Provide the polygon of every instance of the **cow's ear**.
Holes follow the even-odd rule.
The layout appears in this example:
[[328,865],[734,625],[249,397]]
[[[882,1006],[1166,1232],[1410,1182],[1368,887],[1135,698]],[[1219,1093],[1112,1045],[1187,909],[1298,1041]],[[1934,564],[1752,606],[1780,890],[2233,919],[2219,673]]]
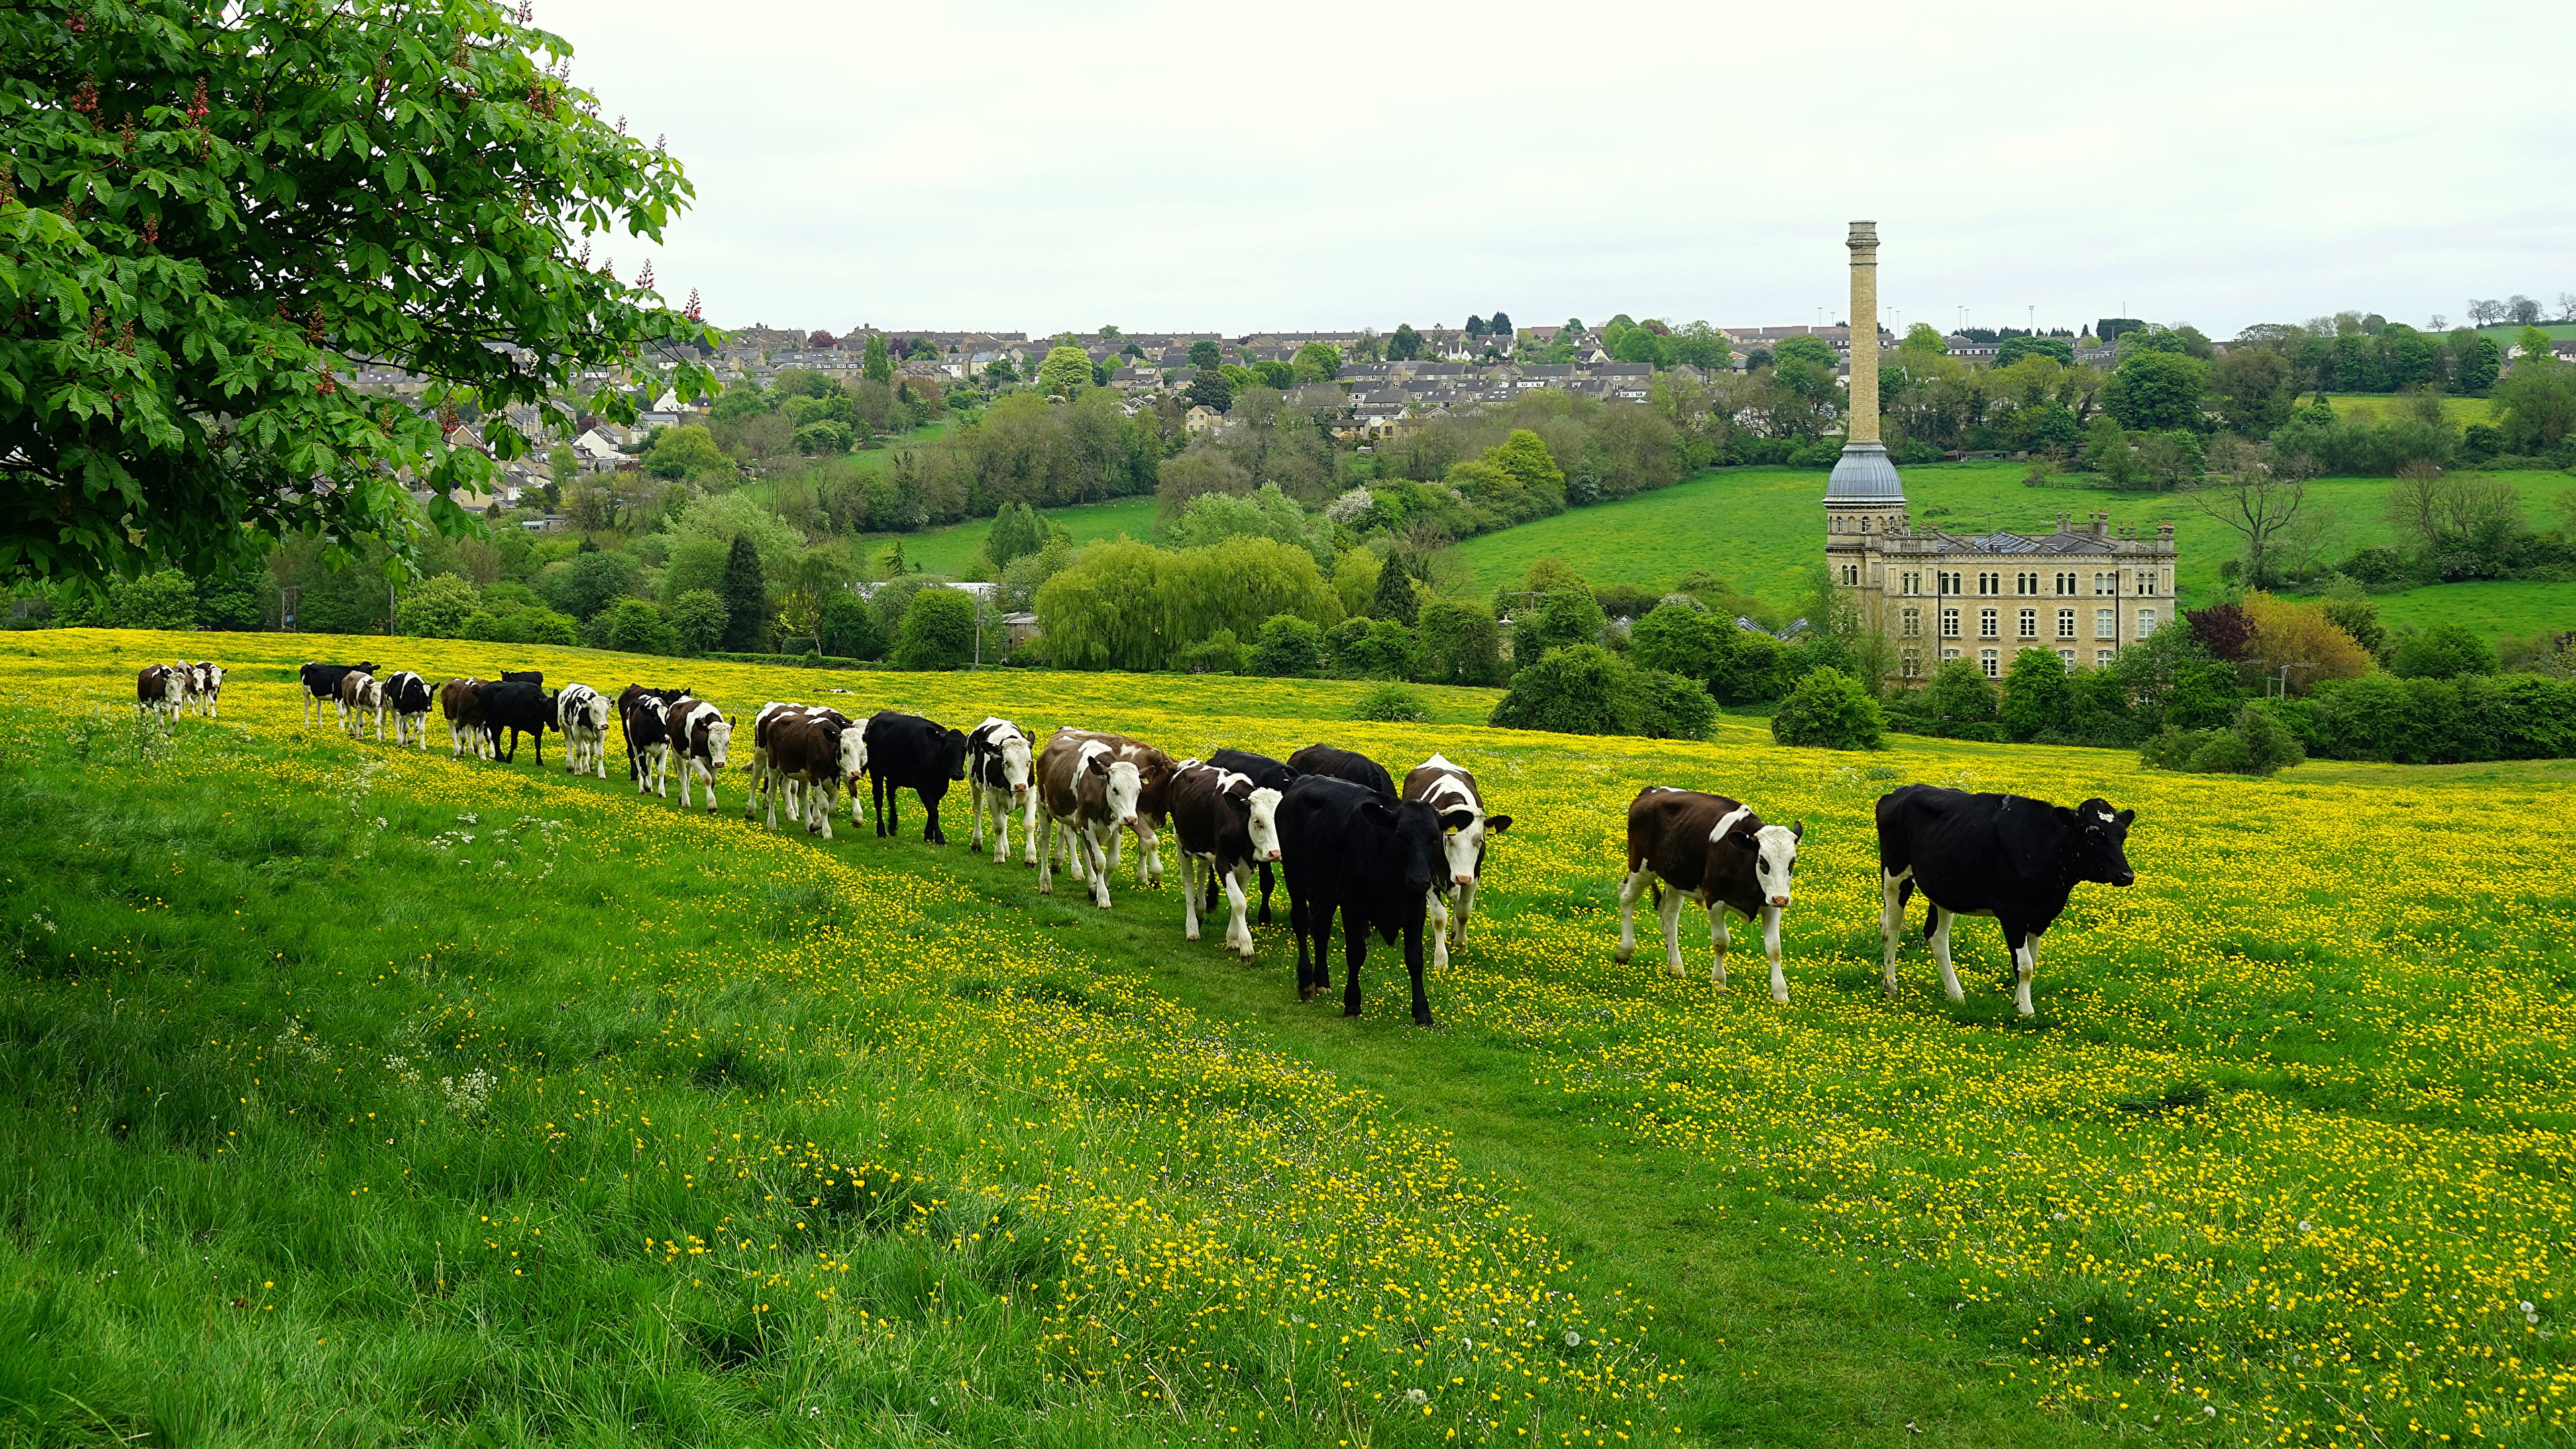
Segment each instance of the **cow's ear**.
[[2132,824],[2136,817],[2136,811],[2132,809],[2125,809],[2118,812],[2114,817],[2114,822],[2124,830]]
[[1791,830],[1793,840],[1803,840],[1803,819],[1793,823]]
[[1507,814],[1490,816],[1486,819],[1486,827],[1489,832],[1499,832],[1508,830],[1514,818]]
[[1363,803],[1360,809],[1360,814],[1374,825],[1391,829],[1396,824],[1396,816],[1394,810],[1382,800],[1373,798]]
[[1476,818],[1472,811],[1459,809],[1444,813],[1439,818],[1441,827],[1446,831],[1458,831],[1463,830],[1474,823]]
[[1091,773],[1106,776],[1109,772],[1109,766],[1105,755],[1096,754],[1087,758],[1084,763],[1084,768]]
[[1727,842],[1740,848],[1750,851],[1758,851],[1759,845],[1758,827],[1748,825],[1738,827],[1726,836]]

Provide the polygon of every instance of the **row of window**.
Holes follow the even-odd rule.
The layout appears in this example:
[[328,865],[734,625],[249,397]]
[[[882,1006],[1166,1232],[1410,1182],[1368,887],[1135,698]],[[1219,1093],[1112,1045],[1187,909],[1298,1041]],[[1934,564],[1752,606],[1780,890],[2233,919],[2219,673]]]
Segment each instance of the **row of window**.
[[[2117,611],[2111,607],[2094,609],[2094,638],[2115,640],[2119,637]],[[1988,607],[1978,611],[1978,638],[1994,639],[2003,637],[2001,609]],[[2024,608],[2018,611],[2016,638],[2036,641],[2040,636],[2040,609]],[[2078,609],[2062,607],[2056,611],[2056,638],[2066,640],[2078,638]],[[1900,610],[1901,637],[1921,638],[1923,630],[1922,608],[1907,605]],[[1943,638],[1962,638],[1962,609],[1948,606],[1940,610],[1940,631]],[[2154,632],[2158,623],[2158,611],[2152,607],[2137,610],[2135,637],[2143,639]]]
[[[2002,678],[2003,662],[2000,648],[1986,648],[1979,651],[1978,659],[1984,675],[1992,680]],[[1909,680],[1923,676],[1922,660],[1918,651],[1909,648],[1902,655],[1902,675]],[[2116,650],[2096,648],[2092,661],[2095,668],[2109,667],[2114,657]],[[2074,668],[2079,658],[2075,648],[2060,648],[2055,651],[2066,666]],[[1942,659],[1949,660],[1964,657],[1960,648],[1943,648]]]
[[[2091,594],[2104,597],[2119,596],[2125,588],[2133,596],[2148,597],[2164,592],[2156,569],[2131,570],[2125,581],[2122,570],[2097,571],[2091,575]],[[2049,585],[2043,590],[2041,572],[2021,572],[2010,575],[2012,594],[2023,596],[2074,596],[2083,592],[2079,573],[2068,571],[2046,576]],[[1933,585],[1939,596],[1963,596],[1969,592],[1966,572],[1942,570],[1933,572]],[[2006,575],[1998,570],[1975,574],[1975,595],[1989,597],[2005,595]],[[1899,574],[1899,593],[1910,596],[1922,594],[1923,574],[1919,571],[1904,571]],[[1859,584],[1859,565],[1843,565],[1843,583]]]

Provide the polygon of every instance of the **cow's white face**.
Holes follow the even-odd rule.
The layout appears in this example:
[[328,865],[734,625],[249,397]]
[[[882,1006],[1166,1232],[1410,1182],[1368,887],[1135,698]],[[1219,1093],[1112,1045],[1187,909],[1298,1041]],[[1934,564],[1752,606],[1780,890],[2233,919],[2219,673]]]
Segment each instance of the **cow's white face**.
[[705,731],[707,760],[711,767],[720,769],[726,767],[729,742],[733,726],[719,714],[715,714],[711,708]]
[[867,758],[863,727],[855,723],[839,733],[839,767],[842,778],[855,789],[860,778],[865,770]]
[[1250,792],[1248,799],[1248,830],[1254,860],[1275,862],[1281,860],[1281,850],[1276,821],[1276,811],[1282,799],[1282,792],[1272,788],[1259,788]]
[[1135,826],[1142,785],[1140,772],[1134,764],[1122,760],[1108,765],[1106,793],[1108,818],[1113,824],[1120,827]]
[[1024,737],[1014,733],[1001,738],[999,749],[1004,779],[1014,797],[1024,797],[1031,787],[1032,773],[1032,760],[1029,743]]
[[1803,827],[1802,822],[1796,829],[1766,824],[1756,834],[1755,876],[1757,889],[1768,904],[1775,907],[1785,907],[1791,904],[1793,871],[1799,842]]
[[[1488,826],[1484,813],[1462,780],[1449,776],[1425,791],[1423,801],[1442,816],[1461,811],[1472,817],[1465,826],[1447,832],[1443,841],[1449,886],[1466,886],[1475,883]],[[1446,764],[1436,754],[1431,763]]]

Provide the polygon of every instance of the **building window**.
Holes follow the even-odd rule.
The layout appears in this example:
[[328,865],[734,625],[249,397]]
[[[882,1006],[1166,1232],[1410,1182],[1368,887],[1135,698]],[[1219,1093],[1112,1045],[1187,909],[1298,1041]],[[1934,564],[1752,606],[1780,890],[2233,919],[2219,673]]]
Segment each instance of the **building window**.
[[1909,571],[1901,575],[1901,592],[1906,595],[1920,595],[1920,573]]
[[1937,573],[1939,593],[1944,596],[1956,596],[1964,593],[1962,572],[1944,570]]
[[2099,640],[2116,639],[2116,609],[2096,609],[2095,618],[2095,637]]
[[2098,596],[2117,596],[2119,573],[2113,572],[2097,572],[2094,576],[2094,593]]
[[1902,636],[1908,638],[1918,638],[1921,634],[1921,610],[1917,607],[1909,606],[1902,609],[1901,617],[1902,625]]
[[1961,649],[1954,647],[1943,647],[1942,656],[1945,661],[1961,658]]
[[2096,669],[2109,667],[2113,660],[2115,651],[2108,649],[2096,649],[2095,654],[2095,665]]
[[2069,648],[2059,648],[2057,652],[2064,666],[2071,669],[2076,665],[2076,650]]
[[2035,639],[2039,637],[2038,612],[2035,608],[2024,608],[2019,611],[2018,622],[2018,637],[2022,639]]
[[1980,572],[1979,577],[1978,592],[1980,596],[1996,596],[2001,594],[2001,574],[1996,572]]
[[2023,596],[2037,596],[2040,592],[2038,573],[2019,573],[2015,575],[2016,593]]
[[2140,608],[2137,614],[2136,638],[2144,639],[2153,633],[2157,626],[2157,610],[2152,608]]
[[2135,592],[2142,596],[2152,595],[2155,591],[2156,575],[2151,570],[2141,570],[2136,574],[2135,585]]
[[2069,572],[2055,574],[2055,593],[2060,596],[2068,596],[2077,593],[2076,574]]
[[1944,608],[1941,612],[1941,625],[1943,638],[1961,637],[1961,611],[1956,608]]
[[1921,657],[1917,650],[1909,648],[1902,653],[1902,672],[1904,677],[1910,679],[1919,677],[1921,670]]
[[1984,675],[1990,679],[1999,678],[2001,673],[1999,649],[1987,648],[1980,651],[1980,662]]
[[2000,637],[1999,610],[1991,607],[1980,610],[1980,637],[1990,639]]
[[1842,568],[1842,582],[1849,586],[1857,586],[1859,582],[1859,566],[1855,564],[1844,564]]
[[2073,639],[2077,637],[2077,615],[2075,610],[2070,608],[2062,608],[2058,610],[2057,631],[2058,637],[2062,639]]

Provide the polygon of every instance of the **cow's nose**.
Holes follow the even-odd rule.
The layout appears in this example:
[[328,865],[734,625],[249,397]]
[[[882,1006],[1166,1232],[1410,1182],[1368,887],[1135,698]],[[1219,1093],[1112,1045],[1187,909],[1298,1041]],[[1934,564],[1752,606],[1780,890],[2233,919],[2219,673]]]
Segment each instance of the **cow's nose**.
[[1785,895],[1775,895],[1769,898],[1769,903],[1775,907],[1787,907],[1791,902],[1791,897]]
[[1453,878],[1454,884],[1461,887],[1469,886],[1474,883],[1473,876],[1466,874],[1455,874]]
[[2124,871],[2116,882],[2117,886],[2124,888],[2133,885],[2136,878],[2133,871]]
[[1266,853],[1266,857],[1269,861],[1276,862],[1282,860],[1282,855],[1280,851],[1276,849],[1272,849]]

